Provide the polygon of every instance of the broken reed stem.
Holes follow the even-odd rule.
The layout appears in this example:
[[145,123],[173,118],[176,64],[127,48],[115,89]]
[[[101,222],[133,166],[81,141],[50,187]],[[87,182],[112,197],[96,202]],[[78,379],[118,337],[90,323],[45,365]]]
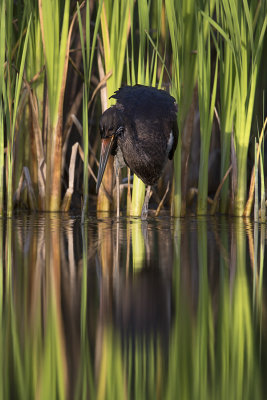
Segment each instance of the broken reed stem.
[[160,202],[156,211],[155,214],[156,218],[159,215],[161,208],[164,203],[166,197],[169,191],[169,187],[170,185],[169,180],[167,186],[167,187],[162,199]]
[[70,161],[69,172],[69,186],[66,192],[62,203],[61,210],[67,212],[65,211],[69,211],[70,206],[74,187],[75,167],[79,143],[77,141],[72,147],[71,157]]
[[213,200],[213,204],[211,209],[210,214],[213,215],[215,214],[219,199],[220,194],[224,183],[226,180],[232,169],[232,165],[230,165],[230,166],[226,172],[221,182],[218,187]]
[[[77,129],[80,135],[82,136],[82,126],[80,122],[75,115],[72,115],[73,122]],[[99,166],[99,162],[96,156],[94,151],[89,142],[88,143],[89,150],[90,152],[90,156],[92,156],[97,165],[98,166]],[[83,151],[82,149],[82,153],[83,155]]]
[[14,194],[13,202],[18,204],[21,200],[21,194],[24,188],[27,187],[27,191],[30,210],[32,210],[36,211],[37,209],[37,203],[33,188],[29,170],[28,167],[24,166],[19,180],[18,187]]

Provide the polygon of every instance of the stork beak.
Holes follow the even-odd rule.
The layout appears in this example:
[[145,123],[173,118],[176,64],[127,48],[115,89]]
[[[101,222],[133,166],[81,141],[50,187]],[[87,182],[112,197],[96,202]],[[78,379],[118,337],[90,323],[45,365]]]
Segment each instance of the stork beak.
[[102,180],[106,166],[108,159],[109,155],[111,151],[114,138],[114,136],[112,136],[109,138],[102,139],[101,152],[100,156],[100,160],[98,172],[96,187],[96,193],[98,193],[99,188],[102,181]]

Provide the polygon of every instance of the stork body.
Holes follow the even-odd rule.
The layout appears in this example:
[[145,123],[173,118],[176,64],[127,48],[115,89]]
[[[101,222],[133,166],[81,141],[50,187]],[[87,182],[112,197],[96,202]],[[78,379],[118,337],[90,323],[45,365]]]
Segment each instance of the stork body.
[[172,159],[177,145],[178,138],[177,115],[177,106],[174,98],[165,91],[151,87],[140,85],[134,86],[126,86],[119,89],[112,97],[118,100],[116,104],[108,109],[102,114],[99,125],[102,142],[100,161],[97,182],[97,192],[101,183],[109,154],[115,155],[115,170],[118,177],[118,169],[126,165],[148,186],[154,185],[160,177],[167,160]]

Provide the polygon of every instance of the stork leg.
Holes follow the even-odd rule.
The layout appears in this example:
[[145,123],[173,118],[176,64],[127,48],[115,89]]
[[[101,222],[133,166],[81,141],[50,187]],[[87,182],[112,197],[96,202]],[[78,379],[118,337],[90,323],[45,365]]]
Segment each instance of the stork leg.
[[151,187],[150,184],[147,188],[145,198],[144,203],[142,208],[141,217],[142,220],[146,220],[147,219],[148,211],[148,206],[151,195]]
[[116,215],[118,219],[120,215],[120,182],[119,175],[120,169],[115,162],[114,166],[116,179],[116,208],[117,206]]

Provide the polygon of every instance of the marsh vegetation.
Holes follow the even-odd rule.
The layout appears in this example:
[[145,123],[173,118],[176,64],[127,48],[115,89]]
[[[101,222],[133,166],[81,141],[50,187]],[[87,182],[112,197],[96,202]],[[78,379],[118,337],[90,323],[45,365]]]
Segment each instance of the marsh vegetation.
[[[238,216],[251,214],[253,208],[255,180],[259,188],[256,192],[256,215],[265,218],[264,155],[265,110],[264,103],[266,76],[267,42],[266,38],[267,2],[226,0],[222,1],[127,0],[75,2],[67,1],[32,0],[12,2],[0,0],[0,212],[12,215],[14,208],[53,211],[83,208],[85,214],[87,208],[110,212],[114,207],[113,185],[113,161],[109,161],[101,189],[97,198],[95,191],[95,178],[98,166],[100,139],[98,129],[99,116],[114,100],[109,97],[122,85],[139,83],[163,88],[175,96],[178,106],[178,122],[180,138],[173,165],[169,165],[157,187],[153,191],[153,202],[157,208],[164,196],[164,206],[174,217],[193,212],[199,215],[219,212]],[[121,185],[122,207],[128,215],[140,215],[144,194],[144,185],[135,177],[131,183],[125,170]]]

